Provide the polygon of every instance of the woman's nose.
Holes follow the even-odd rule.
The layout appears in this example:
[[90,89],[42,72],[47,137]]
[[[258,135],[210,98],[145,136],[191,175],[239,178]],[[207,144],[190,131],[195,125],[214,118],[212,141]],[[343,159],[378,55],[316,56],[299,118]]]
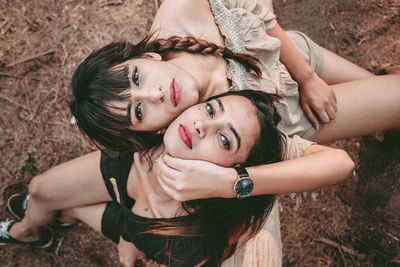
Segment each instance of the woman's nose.
[[149,101],[153,103],[160,103],[164,102],[164,93],[161,88],[162,87],[157,87],[154,89],[150,89],[152,88],[147,89],[143,89],[142,95],[142,99],[148,100]]
[[196,120],[194,123],[194,128],[199,138],[202,138],[206,136],[212,129],[216,127],[215,125],[216,123],[212,121],[200,120]]

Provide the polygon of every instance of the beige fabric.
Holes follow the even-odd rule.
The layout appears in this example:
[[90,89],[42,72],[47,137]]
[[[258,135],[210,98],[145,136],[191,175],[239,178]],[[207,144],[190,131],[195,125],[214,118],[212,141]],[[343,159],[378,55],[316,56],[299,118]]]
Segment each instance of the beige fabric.
[[[313,143],[299,137],[311,138],[316,132],[306,117],[300,106],[298,85],[291,77],[285,66],[279,61],[280,45],[280,40],[265,33],[276,25],[276,17],[271,9],[272,5],[271,0],[209,0],[211,9],[216,23],[225,39],[225,46],[235,52],[244,52],[252,54],[261,60],[262,79],[257,79],[246,71],[243,66],[233,60],[229,60],[227,76],[232,82],[231,90],[239,90],[248,89],[261,90],[282,96],[282,100],[275,105],[282,118],[279,129],[286,134],[294,137],[286,139],[286,159],[294,159],[302,156],[306,149]],[[277,201],[262,231],[252,240],[247,243],[222,265],[226,267],[274,267],[282,265],[282,249],[278,205]],[[300,51],[304,58],[317,73],[322,72],[323,62],[323,56],[320,47],[305,35],[299,32],[288,32],[288,35]],[[300,195],[295,195],[297,205],[301,199]]]
[[304,139],[299,136],[296,135],[291,138],[290,138],[286,136],[286,143],[285,160],[295,159],[303,156],[305,152],[314,142],[307,140]]
[[[222,267],[276,267],[282,265],[282,247],[280,235],[280,231],[274,231],[268,228],[275,227],[273,228],[279,229],[279,215],[278,204],[277,201],[264,227],[254,238],[250,240],[242,247],[236,251],[234,255],[233,255],[222,264]],[[278,240],[276,237],[277,233],[279,236]],[[277,222],[278,226],[274,226]]]
[[[225,39],[225,46],[236,52],[244,52],[252,54],[261,60],[262,79],[257,79],[251,74],[246,71],[243,66],[233,60],[229,60],[228,73],[228,77],[232,82],[231,90],[240,90],[247,89],[262,90],[269,93],[282,95],[282,100],[276,106],[282,118],[278,128],[290,136],[298,135],[308,139],[312,138],[316,133],[316,131],[311,124],[300,107],[298,84],[293,80],[285,66],[279,61],[280,47],[280,40],[270,36],[265,32],[276,25],[275,15],[268,8],[270,1],[260,0],[210,0],[210,6],[216,23]],[[289,36],[293,41],[305,58],[318,73],[322,70],[323,64],[323,59],[322,50],[304,34],[297,32],[289,32]]]
[[[261,231],[251,240],[242,247],[236,251],[234,255],[233,255],[223,263],[222,267],[277,267],[282,265],[282,249],[279,214],[279,206],[278,201],[276,201],[269,217],[268,218],[266,223]],[[295,135],[293,138],[286,137],[286,151],[285,158],[286,160],[298,158],[304,155],[304,152],[314,143]]]

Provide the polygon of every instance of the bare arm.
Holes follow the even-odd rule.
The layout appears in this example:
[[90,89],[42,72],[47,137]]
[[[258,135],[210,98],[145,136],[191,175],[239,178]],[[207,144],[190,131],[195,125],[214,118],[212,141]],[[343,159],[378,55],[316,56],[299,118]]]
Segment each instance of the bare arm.
[[309,66],[295,46],[277,22],[275,27],[268,31],[268,35],[278,38],[281,42],[280,59],[287,68],[294,79],[301,85],[306,82],[313,77],[315,73],[313,69]]
[[[318,145],[311,145],[306,151],[304,156],[300,158],[277,163],[247,168],[248,171],[255,184],[253,193],[254,195],[265,194],[272,194],[289,193],[306,191],[333,184],[344,179],[351,172],[354,167],[354,163],[345,151]],[[183,160],[164,155],[164,157],[158,161],[159,169],[159,174],[158,178],[161,186],[170,196],[179,201],[215,197],[235,197],[233,186],[237,178],[236,171],[232,168],[224,168],[205,161]]]
[[337,108],[336,101],[336,97],[333,91],[314,71],[308,64],[278,23],[266,33],[281,40],[280,59],[287,68],[293,78],[298,82],[300,91],[301,103],[303,110],[316,129],[319,129],[319,121],[327,123],[331,120],[335,119]]
[[307,191],[323,187],[332,185],[345,179],[354,168],[354,163],[345,151],[318,145],[312,145],[305,153],[303,157],[291,160],[277,163],[253,167],[247,169],[254,182],[254,195],[274,193],[276,194],[285,193],[300,192]]

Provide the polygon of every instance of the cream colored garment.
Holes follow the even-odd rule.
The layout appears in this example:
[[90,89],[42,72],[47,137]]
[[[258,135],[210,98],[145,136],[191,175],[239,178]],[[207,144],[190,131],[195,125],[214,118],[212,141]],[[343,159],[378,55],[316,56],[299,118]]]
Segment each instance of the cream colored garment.
[[[282,265],[282,248],[280,234],[280,231],[275,231],[272,229],[268,229],[271,227],[279,229],[279,218],[278,203],[276,202],[265,226],[254,238],[250,240],[242,247],[235,252],[235,254],[225,261],[222,265],[222,267],[274,267]],[[279,234],[279,238],[278,239],[273,235]],[[277,226],[273,225],[277,223]]]
[[[300,135],[310,138],[315,134],[315,130],[303,112],[300,106],[298,84],[293,80],[285,66],[279,61],[280,45],[280,40],[270,36],[265,33],[276,25],[276,18],[271,9],[272,5],[270,0],[210,0],[210,6],[216,23],[225,39],[225,46],[235,52],[244,52],[252,54],[261,60],[262,79],[258,79],[253,75],[248,73],[242,65],[233,60],[229,60],[227,76],[232,82],[231,90],[241,90],[246,89],[261,90],[282,96],[282,100],[275,105],[282,118],[279,129],[286,134],[293,137],[293,139],[287,138],[286,149],[286,159],[292,159],[303,156],[304,152],[312,143],[294,135]],[[223,267],[264,267],[269,266],[273,267],[282,265],[282,249],[279,218],[278,203],[276,202],[264,227],[260,233],[241,248],[230,258],[224,262]],[[302,33],[292,32],[289,36],[313,69],[319,72],[323,64],[322,53],[318,46]],[[296,205],[301,201],[301,197],[297,194]]]
[[[276,19],[274,13],[267,7],[272,6],[270,1],[262,0],[210,0],[209,3],[216,23],[225,39],[225,46],[235,52],[243,52],[251,54],[260,59],[261,63],[262,78],[258,79],[253,75],[247,72],[243,66],[233,60],[229,60],[228,73],[228,77],[232,82],[231,90],[241,90],[245,89],[262,90],[272,94],[277,94],[282,96],[282,100],[275,104],[278,111],[282,118],[282,122],[277,127],[289,136],[298,135],[308,139],[314,136],[316,131],[305,115],[300,106],[298,84],[293,80],[285,66],[279,61],[280,51],[280,40],[265,33],[276,25]],[[298,32],[293,32],[289,36],[310,65],[318,73],[323,65],[323,58],[321,49],[305,35]]]
[[[282,249],[279,214],[279,205],[277,200],[266,223],[263,228],[253,239],[248,242],[241,248],[236,251],[234,255],[233,255],[223,263],[222,267],[277,267],[282,265]],[[298,136],[294,136],[293,138],[286,138],[286,149],[285,158],[286,160],[298,158],[304,155],[304,153],[312,143],[311,141],[305,140]]]

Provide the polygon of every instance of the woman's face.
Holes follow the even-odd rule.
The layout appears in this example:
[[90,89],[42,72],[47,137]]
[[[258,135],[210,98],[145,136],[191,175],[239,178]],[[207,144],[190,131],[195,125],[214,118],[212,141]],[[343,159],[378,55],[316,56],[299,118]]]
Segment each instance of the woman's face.
[[187,159],[205,160],[223,166],[231,166],[238,163],[244,163],[248,156],[249,152],[254,145],[259,134],[260,128],[255,108],[249,100],[241,96],[225,96],[218,99],[214,99],[209,102],[198,104],[189,108],[171,123],[164,135],[164,141],[166,152],[172,156]]
[[198,89],[194,78],[181,68],[174,64],[166,61],[162,61],[160,55],[153,53],[148,53],[145,58],[141,58],[129,60],[115,67],[116,68],[127,68],[128,76],[130,87],[128,90],[130,97],[129,101],[124,102],[112,101],[108,103],[117,108],[116,112],[129,116],[131,123],[130,129],[136,131],[155,131],[167,127],[171,121],[189,107],[197,103],[199,98]]

